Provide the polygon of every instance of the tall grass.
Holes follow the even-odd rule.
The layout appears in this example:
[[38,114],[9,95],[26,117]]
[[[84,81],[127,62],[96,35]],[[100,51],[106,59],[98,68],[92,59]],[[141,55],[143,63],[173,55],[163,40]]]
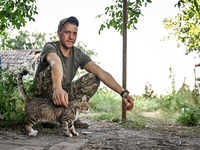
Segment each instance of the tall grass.
[[118,95],[114,92],[112,91],[108,91],[105,87],[103,88],[98,89],[97,93],[93,96],[89,102],[91,108],[92,118],[89,114],[90,117],[88,118],[108,120],[115,121],[119,121],[121,119],[120,114],[120,113],[122,106],[122,101]]
[[[142,116],[142,112],[152,112],[159,111],[160,115],[160,120],[168,118],[168,119],[172,120],[172,119],[176,120],[181,123],[187,125],[197,125],[200,120],[200,100],[195,91],[195,90],[191,91],[187,88],[183,88],[178,92],[174,91],[174,92],[165,96],[157,97],[153,96],[152,98],[145,98],[144,95],[140,96],[132,95],[134,98],[134,102],[135,106],[131,112],[127,112],[127,119],[132,122],[134,122],[134,126],[144,126],[145,122],[153,123],[154,122],[158,122],[158,118],[150,118]],[[87,116],[89,118],[105,120],[116,121],[121,121],[122,100],[120,96],[112,91],[107,90],[106,88],[101,88],[103,89],[99,89],[89,102],[91,107],[91,114]]]

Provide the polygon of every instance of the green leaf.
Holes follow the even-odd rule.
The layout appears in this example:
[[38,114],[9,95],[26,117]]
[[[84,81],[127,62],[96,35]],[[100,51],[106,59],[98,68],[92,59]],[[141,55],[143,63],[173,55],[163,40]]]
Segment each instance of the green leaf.
[[105,25],[104,24],[101,24],[100,28],[98,34],[99,32],[99,36],[102,30],[103,32],[103,30],[105,27]]
[[106,11],[105,14],[107,14],[109,10],[109,7],[106,7],[105,10]]
[[152,0],[147,0],[148,3],[152,3]]
[[127,5],[128,7],[133,5],[135,2],[128,2]]
[[190,19],[194,16],[194,13],[193,12],[189,12],[189,15],[188,15]]
[[194,0],[194,4],[198,13],[200,14],[200,9],[198,4],[196,0]]
[[4,11],[4,16],[6,17],[10,17],[10,12],[8,11]]
[[112,10],[114,6],[112,5],[110,7]]

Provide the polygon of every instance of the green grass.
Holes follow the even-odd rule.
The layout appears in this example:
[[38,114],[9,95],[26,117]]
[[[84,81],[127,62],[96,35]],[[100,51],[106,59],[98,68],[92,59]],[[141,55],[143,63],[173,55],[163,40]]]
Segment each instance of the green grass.
[[[200,107],[200,98],[196,95],[194,91],[187,90],[183,90],[173,94],[169,94],[165,96],[158,97],[148,98],[147,99],[142,96],[132,95],[134,99],[134,106],[133,110],[127,113],[127,122],[125,123],[127,127],[136,128],[148,128],[148,124],[156,124],[157,126],[161,126],[166,123],[171,124],[180,123],[190,125],[197,125],[200,121],[200,117],[199,113]],[[100,88],[97,92],[91,99],[89,103],[91,107],[91,113],[87,115],[87,118],[98,120],[106,120],[116,122],[122,122],[122,100],[120,96],[114,92],[110,91],[105,88]],[[188,108],[192,111],[186,112],[182,112],[183,108]],[[152,116],[144,116],[144,112],[149,113],[154,115]]]
[[[86,117],[90,119],[101,120],[107,120],[115,122],[121,122],[122,120],[122,99],[119,95],[112,91],[109,91],[105,88],[101,89],[100,88],[94,96],[93,96],[89,102],[91,109],[91,111]],[[156,122],[154,118],[152,118],[144,117],[141,113],[141,112],[146,111],[153,111],[158,110],[160,105],[159,104],[157,99],[146,100],[146,102],[142,97],[137,97],[133,98],[135,99],[135,106],[133,110],[127,112],[127,118],[129,126],[136,127],[138,128],[145,127],[145,122],[147,122],[151,123]]]
[[120,114],[121,115],[120,111],[122,107],[121,99],[120,98],[117,94],[112,91],[109,91],[105,88],[101,88],[103,89],[99,89],[95,95],[93,96],[89,102],[91,109],[91,113],[89,113],[93,115],[87,115],[89,119],[90,118],[94,119],[98,120],[98,119],[102,120],[106,120],[115,121],[115,122],[121,120]]

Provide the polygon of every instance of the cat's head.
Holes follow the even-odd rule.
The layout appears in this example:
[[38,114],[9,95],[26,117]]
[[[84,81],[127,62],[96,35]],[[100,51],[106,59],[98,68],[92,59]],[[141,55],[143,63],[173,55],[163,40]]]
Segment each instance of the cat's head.
[[81,113],[82,113],[86,114],[90,112],[90,107],[87,101],[87,98],[85,94],[80,100],[79,100],[77,105],[80,112]]

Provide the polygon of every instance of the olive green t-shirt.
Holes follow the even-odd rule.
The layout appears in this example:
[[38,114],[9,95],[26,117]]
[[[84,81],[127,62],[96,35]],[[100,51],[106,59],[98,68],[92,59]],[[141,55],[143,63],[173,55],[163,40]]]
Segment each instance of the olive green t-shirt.
[[63,87],[67,87],[71,82],[75,76],[78,68],[81,67],[81,70],[88,62],[92,61],[90,57],[80,49],[74,46],[71,48],[69,57],[65,57],[59,47],[59,41],[55,41],[57,42],[52,42],[45,44],[45,45],[41,53],[39,60],[38,68],[37,68],[35,77],[36,79],[39,73],[39,72],[44,71],[49,65],[50,64],[46,61],[45,56],[49,53],[56,53],[59,57],[61,60],[61,64],[62,62],[64,76],[62,84]]

